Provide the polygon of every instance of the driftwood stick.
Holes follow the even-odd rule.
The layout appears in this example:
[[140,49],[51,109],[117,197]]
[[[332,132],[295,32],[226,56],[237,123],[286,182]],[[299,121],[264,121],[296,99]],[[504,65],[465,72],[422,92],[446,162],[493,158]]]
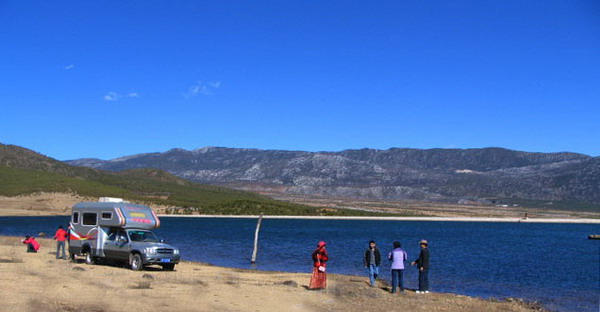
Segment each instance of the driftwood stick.
[[263,214],[261,213],[258,219],[258,220],[255,232],[254,241],[254,246],[251,260],[251,264],[252,264],[256,263],[256,259],[258,246],[258,238],[261,224],[263,216]]

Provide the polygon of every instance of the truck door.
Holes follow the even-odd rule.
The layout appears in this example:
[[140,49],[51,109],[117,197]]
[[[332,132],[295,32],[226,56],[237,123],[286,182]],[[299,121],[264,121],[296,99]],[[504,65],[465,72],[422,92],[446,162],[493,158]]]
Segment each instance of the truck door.
[[104,245],[104,250],[106,258],[116,260],[128,260],[130,252],[129,240],[124,230],[118,229],[111,229],[108,235]]
[[109,230],[108,228],[98,226],[97,229],[96,250],[96,256],[101,257],[106,257],[104,248],[105,246],[105,242],[107,238]]

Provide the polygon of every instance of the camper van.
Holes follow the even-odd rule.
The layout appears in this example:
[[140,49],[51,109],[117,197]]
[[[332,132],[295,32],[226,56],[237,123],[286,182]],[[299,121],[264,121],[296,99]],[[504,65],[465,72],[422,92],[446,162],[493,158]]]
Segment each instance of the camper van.
[[87,264],[92,264],[100,260],[108,260],[128,263],[132,270],[142,270],[147,265],[160,265],[165,270],[173,270],[175,266],[180,261],[179,249],[163,242],[151,230],[160,227],[160,220],[152,210],[147,206],[129,203],[117,198],[100,198],[100,202],[82,202],[73,206],[69,230],[69,252],[73,261],[82,256]]

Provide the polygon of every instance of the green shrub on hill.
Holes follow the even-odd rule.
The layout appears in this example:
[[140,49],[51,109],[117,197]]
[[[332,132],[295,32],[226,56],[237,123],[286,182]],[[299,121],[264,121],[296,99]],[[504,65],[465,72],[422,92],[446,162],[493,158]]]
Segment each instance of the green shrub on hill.
[[[373,213],[349,210],[324,210],[319,208],[273,200],[253,193],[227,189],[220,187],[197,184],[181,180],[175,177],[169,177],[168,173],[150,169],[132,170],[121,173],[114,173],[97,171],[87,178],[74,176],[67,176],[53,172],[0,166],[0,195],[5,196],[25,195],[42,192],[56,192],[75,193],[82,196],[99,197],[106,196],[123,198],[135,202],[173,207],[168,209],[166,213],[179,214],[254,215],[263,213],[267,215],[373,215]],[[153,179],[157,175],[161,176],[157,179]]]

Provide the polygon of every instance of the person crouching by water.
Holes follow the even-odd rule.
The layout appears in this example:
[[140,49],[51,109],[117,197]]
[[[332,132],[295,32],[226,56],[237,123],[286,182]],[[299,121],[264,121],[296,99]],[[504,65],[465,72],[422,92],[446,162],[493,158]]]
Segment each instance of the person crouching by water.
[[27,252],[37,253],[40,247],[40,245],[35,239],[35,238],[28,235],[22,241],[22,243],[27,245]]
[[420,243],[421,250],[418,259],[410,263],[413,265],[417,265],[419,272],[419,290],[416,291],[416,293],[429,293],[429,288],[428,273],[430,266],[430,256],[428,248],[428,244],[427,240],[421,240]]
[[312,254],[313,266],[313,270],[309,286],[309,289],[313,290],[318,289],[322,289],[326,288],[326,263],[328,260],[328,254],[326,248],[325,249],[326,243],[322,241],[318,243],[316,250]]
[[56,260],[57,259],[61,258],[59,255],[60,255],[59,251],[63,251],[62,252],[62,259],[67,259],[65,251],[65,242],[67,238],[67,231],[64,230],[62,226],[59,226],[54,236],[54,240],[58,241],[57,242]]
[[375,281],[379,274],[379,268],[381,260],[381,255],[379,250],[376,246],[376,243],[372,240],[370,240],[368,249],[365,252],[363,260],[365,267],[368,271],[370,282],[370,286],[373,287],[375,286]]
[[400,242],[394,240],[393,245],[393,249],[388,255],[388,259],[392,262],[391,266],[392,282],[392,288],[391,293],[395,293],[398,285],[400,289],[400,292],[404,292],[403,274],[404,270],[404,263],[408,257],[406,252],[401,247]]

